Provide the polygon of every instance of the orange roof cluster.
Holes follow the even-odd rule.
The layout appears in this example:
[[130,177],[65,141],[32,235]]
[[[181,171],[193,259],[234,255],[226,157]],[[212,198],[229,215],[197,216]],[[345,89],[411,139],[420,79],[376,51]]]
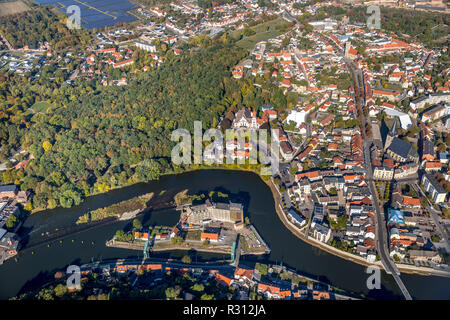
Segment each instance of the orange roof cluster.
[[323,291],[314,290],[313,293],[313,300],[329,300],[330,298],[329,292]]
[[311,152],[313,148],[310,146],[308,146],[304,151],[297,156],[297,158],[301,161]]
[[442,163],[439,161],[427,161],[425,164],[425,169],[433,169],[442,168]]
[[149,233],[147,232],[135,232],[134,234],[134,238],[137,239],[148,239],[149,235]]
[[217,272],[215,280],[219,283],[223,285],[231,286],[232,279]]
[[257,289],[258,292],[261,293],[269,292],[272,296],[273,295],[277,296],[283,299],[291,296],[291,291],[287,289],[282,289],[276,286],[260,283],[259,282]]
[[331,114],[329,115],[321,121],[320,120],[320,124],[323,126],[325,126],[329,125],[334,118],[334,116],[335,115]]
[[138,268],[139,270],[143,270],[152,271],[160,270],[162,269],[162,265],[160,264],[145,264],[143,265],[139,265]]
[[338,146],[337,143],[329,143],[328,146],[328,150],[331,151],[337,151]]
[[218,238],[218,234],[216,233],[208,233],[202,232],[201,235],[201,240],[216,240],[217,242]]
[[317,171],[313,171],[301,173],[297,174],[297,179],[300,180],[305,177],[309,179],[316,178],[320,177],[319,176],[319,171],[315,170]]
[[239,277],[244,277],[250,280],[253,278],[253,272],[255,272],[251,269],[246,269],[238,267],[236,267],[234,275]]
[[407,196],[405,196],[404,195],[403,200],[404,205],[411,206],[420,206],[420,199]]

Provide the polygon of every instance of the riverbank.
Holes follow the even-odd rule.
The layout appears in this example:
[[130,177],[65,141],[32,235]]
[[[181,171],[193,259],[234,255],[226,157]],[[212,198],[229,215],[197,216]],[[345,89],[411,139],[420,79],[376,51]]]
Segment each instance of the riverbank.
[[[222,230],[220,232],[221,237],[215,241],[202,241],[200,236],[204,228],[198,228],[180,229],[176,237],[170,238],[172,227],[166,227],[162,232],[154,233],[155,230],[150,229],[142,232],[133,232],[125,234],[128,238],[118,238],[117,234],[111,239],[106,242],[106,246],[124,249],[135,250],[148,253],[153,252],[159,252],[179,250],[205,252],[219,254],[225,254],[230,256],[241,255],[258,256],[270,254],[271,250],[263,239],[256,230],[253,225],[242,226],[237,230],[224,223],[211,226]],[[145,238],[141,238],[145,234]],[[161,227],[154,227],[159,229]]]
[[[188,246],[176,245],[168,243],[168,247],[163,247],[153,246],[151,251],[158,252],[172,251],[177,250],[188,251],[193,250],[201,252],[214,253],[230,255],[231,253],[231,247],[227,248],[220,248],[216,247],[212,248],[198,246]],[[132,250],[143,251],[145,247],[145,242],[139,243],[132,243],[117,241],[112,239],[106,243],[106,246],[109,247]]]
[[[363,258],[347,252],[338,249],[310,237],[306,237],[297,227],[293,226],[281,209],[281,197],[279,192],[271,180],[265,181],[265,183],[269,186],[275,201],[275,208],[279,218],[286,228],[298,238],[311,245],[343,259],[365,266],[375,265],[382,269],[384,269],[380,261],[370,262]],[[420,267],[408,265],[403,265],[397,264],[398,269],[402,272],[412,274],[416,274],[426,276],[441,276],[450,278],[450,274],[446,272],[424,267]]]
[[87,224],[85,223],[100,221],[112,217],[116,217],[120,220],[127,220],[135,218],[137,214],[138,214],[149,208],[148,203],[153,197],[155,193],[149,193],[143,195],[126,200],[109,206],[97,209],[80,216],[76,222],[76,224]]
[[[203,170],[218,170],[237,171],[252,172],[256,174],[264,181],[266,180],[259,174],[259,172],[257,169],[238,167],[237,168],[235,164],[231,165],[224,164],[220,165],[194,165],[190,168],[178,170],[169,171],[161,174],[157,180],[153,180],[133,182],[111,187],[107,190],[103,191],[96,191],[85,196],[88,197],[92,197],[105,194],[112,191],[116,191],[125,188],[134,186],[141,183],[148,183],[153,181],[157,181],[163,177],[168,176],[175,175],[192,172]],[[64,208],[59,206],[54,208],[36,208],[29,211],[29,215],[33,215],[37,213],[55,209],[59,209]],[[83,201],[86,199],[82,199],[82,203]]]
[[[122,294],[121,298],[164,299],[168,295],[166,289],[175,286],[198,297],[206,292],[218,300],[259,300],[264,299],[264,293],[258,290],[260,284],[271,284],[285,293],[272,298],[284,300],[360,300],[363,296],[357,298],[344,290],[305,276],[285,267],[271,264],[259,264],[254,267],[241,266],[239,267],[228,264],[225,260],[210,262],[186,262],[170,259],[149,259],[144,261],[140,259],[114,259],[105,261],[94,261],[80,266],[80,270],[83,277],[83,285],[76,293],[76,299],[82,297],[87,298],[97,294],[103,294],[101,299],[108,299],[113,290],[117,291],[114,297],[118,298],[117,293]],[[64,292],[65,284],[71,275],[63,269],[55,272],[53,277],[48,276],[46,283],[38,288],[24,293],[13,298],[14,300],[19,299],[37,300],[44,295],[55,300],[71,300],[73,291]],[[238,294],[223,296],[216,290],[229,290]],[[231,276],[229,282],[225,283],[220,279]],[[242,270],[246,271],[244,280],[241,274]],[[97,274],[91,278],[89,274]],[[192,290],[196,285],[199,289]],[[223,285],[217,286],[217,281]],[[130,293],[130,283],[133,291]],[[90,288],[98,289],[93,292]],[[203,290],[208,286],[208,290]]]
[[[196,165],[196,166],[182,171],[181,173],[191,173],[196,171],[215,170],[236,171],[251,172],[256,174],[270,189],[275,202],[275,207],[278,217],[282,223],[293,235],[309,245],[313,246],[342,259],[364,266],[377,265],[381,268],[383,268],[380,261],[373,263],[368,262],[365,258],[343,251],[335,248],[310,237],[306,237],[300,232],[299,232],[297,227],[292,225],[280,208],[280,197],[279,192],[273,184],[270,179],[265,179],[265,176],[261,176],[259,170],[254,168],[249,168],[237,167],[235,164],[233,167],[219,166],[206,166]],[[424,267],[420,267],[409,265],[396,264],[400,271],[405,273],[429,276],[433,275],[443,277],[450,277],[450,274],[443,271],[433,269]],[[170,172],[163,175],[161,177],[175,173]],[[107,221],[103,221],[108,225]],[[96,223],[101,224],[101,221]]]
[[[44,284],[47,273],[52,277],[57,270],[64,269],[73,264],[79,265],[99,260],[135,258],[142,262],[142,252],[106,247],[105,243],[106,239],[111,239],[118,229],[129,230],[132,226],[131,221],[120,221],[113,217],[110,223],[98,222],[96,226],[76,226],[75,222],[79,216],[96,208],[100,208],[153,191],[155,195],[151,202],[152,209],[138,217],[144,226],[172,226],[179,221],[179,214],[175,207],[168,209],[167,200],[172,200],[175,194],[187,188],[193,193],[200,193],[206,190],[216,190],[242,196],[246,201],[246,210],[251,222],[270,247],[271,251],[269,255],[258,256],[242,255],[239,263],[253,265],[257,262],[267,264],[278,264],[282,261],[283,265],[313,279],[319,280],[345,290],[358,297],[362,294],[374,299],[399,299],[396,288],[391,278],[383,276],[381,290],[368,290],[366,285],[367,275],[364,267],[323,251],[297,238],[293,233],[288,231],[274,211],[275,202],[270,190],[256,174],[235,170],[198,170],[193,172],[163,177],[158,181],[142,183],[85,199],[83,203],[73,208],[52,209],[45,212],[30,216],[22,227],[22,232],[29,235],[24,243],[28,247],[40,242],[39,250],[21,250],[16,259],[10,259],[0,267],[0,299],[6,299]],[[440,299],[449,297],[448,287],[450,279],[439,277],[428,277],[412,274],[402,274],[402,278],[415,299]],[[159,258],[180,260],[188,251],[175,250],[164,252],[153,252],[151,259]],[[205,262],[224,258],[224,255],[198,251],[191,259]],[[54,242],[55,229],[59,236],[66,235]],[[164,196],[158,196],[164,190]],[[42,234],[49,234],[43,239]],[[42,244],[46,239],[50,241]]]

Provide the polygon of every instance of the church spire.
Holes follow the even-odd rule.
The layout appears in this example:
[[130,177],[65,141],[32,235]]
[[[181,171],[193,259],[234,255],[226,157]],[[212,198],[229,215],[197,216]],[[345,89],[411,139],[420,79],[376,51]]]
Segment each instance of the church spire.
[[396,125],[397,127],[397,119],[394,119],[394,123],[392,127],[390,132],[388,133],[392,136],[396,136],[397,134]]

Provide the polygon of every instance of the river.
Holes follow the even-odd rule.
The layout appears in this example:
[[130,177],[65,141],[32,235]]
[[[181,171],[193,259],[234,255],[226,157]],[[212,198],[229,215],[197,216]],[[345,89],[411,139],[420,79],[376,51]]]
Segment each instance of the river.
[[[381,299],[402,299],[401,294],[392,277],[382,272],[382,287],[377,290],[369,290],[366,286],[367,275],[364,267],[337,257],[311,246],[292,235],[283,225],[275,212],[274,201],[269,187],[254,173],[241,171],[221,170],[200,170],[181,174],[163,176],[157,181],[137,184],[90,197],[80,205],[69,209],[59,208],[35,213],[27,219],[22,227],[22,235],[27,234],[25,248],[14,258],[7,261],[0,268],[0,299],[7,299],[29,289],[45,283],[49,276],[71,264],[80,264],[101,259],[135,257],[142,254],[135,251],[105,247],[105,241],[111,238],[117,229],[131,228],[131,221],[116,222],[72,233],[64,238],[36,247],[43,239],[43,234],[59,232],[73,226],[78,217],[86,212],[137,196],[149,192],[155,192],[152,204],[164,203],[180,190],[189,189],[190,194],[205,191],[216,190],[229,193],[244,202],[245,213],[272,250],[269,256],[257,257],[242,257],[240,262],[251,265],[255,262],[282,263],[300,273],[329,283],[356,295],[363,294],[370,298]],[[450,299],[450,279],[447,278],[402,274],[402,279],[414,299]],[[179,217],[179,213],[173,209],[151,211],[139,217],[145,226],[153,224],[174,225]],[[199,254],[194,260],[223,258],[223,255]],[[153,254],[159,257],[182,257],[183,252]]]

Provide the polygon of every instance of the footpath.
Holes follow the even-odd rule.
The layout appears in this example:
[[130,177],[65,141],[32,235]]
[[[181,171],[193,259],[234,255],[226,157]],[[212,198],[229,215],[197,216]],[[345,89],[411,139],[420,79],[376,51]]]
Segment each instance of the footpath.
[[[271,190],[275,201],[275,208],[278,216],[287,229],[288,229],[297,237],[303,241],[311,245],[321,249],[329,253],[352,262],[365,266],[375,265],[382,269],[384,269],[380,261],[370,262],[364,258],[351,253],[340,250],[311,237],[306,236],[302,231],[290,221],[289,221],[281,208],[281,195],[279,191],[273,183],[271,179],[265,182]],[[400,264],[396,264],[401,273],[418,274],[428,276],[437,276],[450,277],[448,272],[437,270],[431,268]]]

